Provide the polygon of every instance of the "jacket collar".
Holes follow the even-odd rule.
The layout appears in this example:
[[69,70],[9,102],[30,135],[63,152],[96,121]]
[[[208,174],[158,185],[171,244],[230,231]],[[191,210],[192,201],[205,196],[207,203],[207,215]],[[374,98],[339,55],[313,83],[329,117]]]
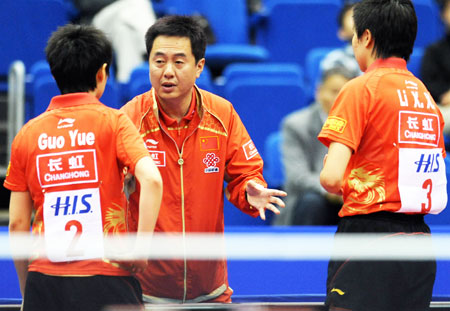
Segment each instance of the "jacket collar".
[[48,111],[55,109],[62,108],[71,107],[88,104],[95,104],[102,105],[102,103],[94,96],[86,92],[81,92],[77,93],[72,93],[61,95],[56,96],[52,98],[47,110]]
[[366,71],[366,72],[380,68],[385,67],[401,69],[407,69],[406,65],[406,61],[404,59],[396,57],[391,57],[385,59],[379,58],[372,63]]

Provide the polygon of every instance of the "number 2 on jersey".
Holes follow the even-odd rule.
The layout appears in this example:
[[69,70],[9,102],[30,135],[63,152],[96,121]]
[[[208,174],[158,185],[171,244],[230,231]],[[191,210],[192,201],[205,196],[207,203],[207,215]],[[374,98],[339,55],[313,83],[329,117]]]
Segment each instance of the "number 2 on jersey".
[[65,226],[65,231],[71,231],[71,227],[75,227],[76,231],[71,242],[68,247],[66,255],[69,257],[81,256],[84,254],[83,250],[78,248],[78,243],[82,233],[82,225],[79,221],[75,220],[70,220],[72,221],[67,222]]

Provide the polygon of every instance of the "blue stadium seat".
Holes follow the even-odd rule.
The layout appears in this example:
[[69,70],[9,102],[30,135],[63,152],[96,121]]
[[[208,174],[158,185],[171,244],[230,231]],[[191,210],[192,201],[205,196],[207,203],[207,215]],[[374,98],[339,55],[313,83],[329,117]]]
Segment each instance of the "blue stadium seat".
[[213,68],[216,67],[223,68],[230,64],[235,63],[249,62],[250,63],[265,62],[269,60],[269,54],[267,50],[261,46],[252,45],[234,44],[219,44],[208,45],[205,54],[207,64]]
[[[51,76],[50,67],[46,60],[39,60],[32,65],[27,74],[26,80],[25,93],[26,97],[25,98],[25,120],[28,120],[38,115],[34,111],[33,99],[34,89],[34,82],[44,76]],[[56,94],[60,93],[56,88]],[[39,112],[43,109],[38,109]]]
[[[240,75],[237,74],[226,79],[224,87],[224,94],[227,99],[231,101],[241,118],[258,150],[264,159],[264,144],[269,134],[278,130],[282,118],[289,113],[306,105],[305,98],[305,92],[302,71],[297,64],[286,64],[277,71],[275,66],[265,66],[269,69],[264,72],[264,64],[248,64],[248,70]],[[254,73],[251,72],[252,65],[255,67]],[[292,67],[297,69],[297,75],[292,73],[296,71]],[[285,71],[286,66],[291,69]]]
[[51,33],[56,30],[58,26],[65,25],[68,21],[67,7],[62,1],[54,0],[2,0],[0,3],[0,18],[2,25],[0,32],[0,46],[2,47],[0,51],[0,76],[6,76],[10,65],[15,60],[19,60],[23,61],[27,70],[38,60],[45,59],[44,50],[48,39]]
[[269,56],[267,50],[263,47],[250,44],[249,27],[249,19],[247,12],[246,0],[233,0],[221,1],[199,0],[162,0],[167,15],[169,14],[201,15],[207,19],[216,39],[215,43],[208,46],[206,52],[206,58],[207,64],[210,68],[220,72],[221,69],[232,62],[260,62],[267,61]]
[[120,90],[117,83],[112,79],[108,79],[107,84],[106,82],[105,90],[100,100],[102,103],[109,107],[118,109],[125,103],[120,100]]
[[[25,118],[28,122],[28,120],[37,116],[46,110],[53,96],[60,95],[60,92],[54,79],[50,72],[49,67],[47,73],[45,73],[45,66],[43,66],[35,73],[38,73],[31,83],[30,95],[31,99],[26,105]],[[110,107],[118,109],[121,105],[118,86],[112,79],[108,79],[103,96],[99,99],[102,103]]]
[[47,108],[50,103],[51,99],[55,96],[60,95],[60,92],[57,86],[56,82],[51,74],[42,74],[32,83],[32,95],[31,106],[27,106],[26,112],[25,112],[27,120],[35,117],[44,112]]
[[420,47],[415,47],[412,54],[411,55],[409,61],[407,65],[408,70],[412,72],[416,77],[420,78],[420,71],[421,63],[424,51],[424,48]]
[[29,80],[34,80],[39,78],[44,75],[48,75],[51,74],[49,65],[46,60],[39,60],[32,65],[29,71],[29,76],[30,74]]
[[157,1],[152,1],[152,5],[155,12],[158,16],[169,15],[175,14],[186,15],[191,14],[192,10],[192,7],[194,3],[192,0],[155,0]]
[[149,66],[148,62],[143,62],[142,64],[134,68],[130,75],[129,82],[131,82],[136,79],[141,78],[145,78],[149,79]]
[[212,74],[208,66],[204,66],[204,68],[200,76],[196,81],[196,84],[199,88],[215,93],[215,86],[213,82],[213,79]]
[[200,0],[195,0],[195,4],[201,2],[202,7],[200,11],[209,21],[218,43],[227,44],[242,44],[246,45],[249,44],[249,24],[247,12],[246,0],[232,0],[222,1]]
[[266,221],[263,221],[259,216],[255,218],[251,216],[246,214],[233,205],[224,197],[224,221],[225,227],[232,226],[266,226],[270,225],[272,217],[272,212],[268,211],[266,213]]
[[434,0],[415,0],[411,2],[413,2],[415,9],[418,21],[418,27],[416,39],[415,43],[415,47],[425,47],[439,39],[444,36],[444,30],[442,24],[440,20],[440,16],[438,8]]
[[151,84],[149,78],[140,77],[140,78],[135,79],[129,83],[129,85],[127,89],[127,93],[129,97],[125,100],[126,102],[130,100],[136,96],[144,93],[150,90],[151,88]]
[[265,0],[266,12],[261,25],[257,28],[256,39],[257,43],[267,48],[269,52],[269,61],[296,62],[304,67],[306,54],[313,48],[326,46],[335,47],[344,45],[337,37],[337,26],[336,19],[342,4],[340,0]]
[[249,30],[246,0],[233,0],[221,1],[199,0],[159,0],[157,7],[165,14],[177,14],[192,15],[199,14],[206,17],[214,33],[217,43],[249,44]]
[[268,184],[272,188],[283,188],[285,180],[283,164],[282,160],[281,147],[282,136],[280,131],[270,133],[267,138],[265,144],[265,148],[264,152],[265,156],[264,169],[264,177]]
[[272,77],[287,77],[295,79],[299,79],[303,80],[302,85],[304,82],[304,75],[302,67],[296,64],[290,63],[234,63],[227,66],[222,73],[222,77],[225,84],[228,81],[232,81],[237,78],[252,77],[260,77],[264,78],[268,75]]
[[134,97],[147,91],[151,89],[151,85],[149,75],[149,67],[148,63],[143,63],[135,68],[134,68],[130,75],[128,83],[126,83],[122,92],[125,101],[129,101]]

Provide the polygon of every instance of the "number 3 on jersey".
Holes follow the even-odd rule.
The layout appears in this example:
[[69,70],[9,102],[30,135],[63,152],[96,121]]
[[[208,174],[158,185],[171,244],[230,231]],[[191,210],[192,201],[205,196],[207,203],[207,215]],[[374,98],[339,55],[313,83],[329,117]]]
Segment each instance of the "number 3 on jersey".
[[432,203],[431,195],[432,191],[432,180],[430,179],[428,179],[423,183],[422,188],[426,190],[426,194],[427,203],[422,203],[422,213],[426,214],[427,212],[428,214],[431,209]]
[[398,185],[401,201],[401,209],[397,212],[408,213],[438,214],[444,209],[447,203],[446,171],[441,149],[437,148],[431,149],[405,148],[399,148],[399,174]]
[[85,189],[68,191],[50,192],[45,194],[44,203],[44,217],[46,250],[49,260],[56,262],[91,259],[103,257],[103,230],[100,205],[99,188],[93,188],[91,189]]

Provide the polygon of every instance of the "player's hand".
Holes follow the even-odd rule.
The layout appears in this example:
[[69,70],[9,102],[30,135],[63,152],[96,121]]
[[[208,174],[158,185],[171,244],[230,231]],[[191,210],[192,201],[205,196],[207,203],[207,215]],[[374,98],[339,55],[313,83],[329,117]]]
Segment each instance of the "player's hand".
[[280,213],[279,209],[273,204],[275,204],[281,207],[285,206],[284,202],[279,198],[279,196],[283,197],[287,195],[287,193],[283,191],[275,189],[270,189],[266,188],[252,180],[247,183],[246,187],[247,199],[248,203],[254,208],[256,208],[259,212],[261,219],[266,220],[265,213],[266,209],[270,210],[276,214]]

